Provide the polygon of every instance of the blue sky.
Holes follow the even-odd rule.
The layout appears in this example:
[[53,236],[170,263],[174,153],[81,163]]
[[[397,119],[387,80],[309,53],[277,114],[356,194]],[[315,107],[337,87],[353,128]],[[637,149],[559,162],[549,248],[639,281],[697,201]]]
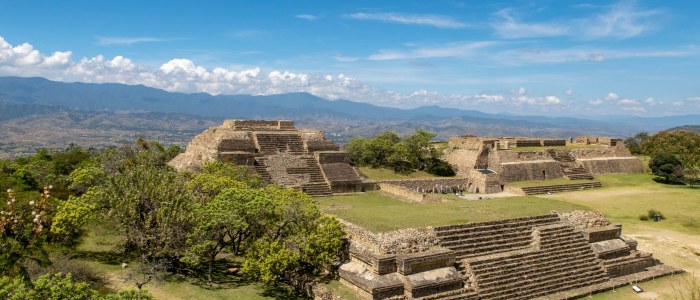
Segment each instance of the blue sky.
[[698,1],[504,1],[198,1],[3,1],[0,5],[0,75],[40,76],[63,81],[108,82],[143,84],[172,91],[223,94],[268,94],[303,91],[330,99],[347,99],[405,108],[428,105],[518,114],[590,115],[611,114],[662,115],[700,113],[700,26]]

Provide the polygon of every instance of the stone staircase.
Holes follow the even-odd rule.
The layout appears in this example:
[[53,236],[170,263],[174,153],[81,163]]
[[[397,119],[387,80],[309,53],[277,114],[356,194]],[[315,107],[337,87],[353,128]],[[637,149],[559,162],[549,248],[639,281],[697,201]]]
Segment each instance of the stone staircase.
[[[474,278],[474,289],[478,294],[480,299],[530,299],[551,294],[570,289],[601,283],[607,280],[607,276],[595,254],[581,232],[577,231],[570,225],[562,223],[555,223],[546,225],[531,227],[532,246],[529,250],[523,249],[505,252],[499,254],[474,256],[465,258],[462,263],[468,277]],[[514,249],[505,245],[503,250]]]
[[523,187],[521,188],[523,192],[527,195],[531,195],[553,193],[575,191],[587,189],[598,188],[602,187],[602,183],[597,181],[593,181],[595,182],[579,183],[553,185],[541,186]]
[[264,183],[269,184],[273,182],[271,176],[267,170],[266,161],[265,157],[259,157],[255,159],[255,161],[254,168],[255,172],[259,174],[261,178]]
[[564,176],[571,180],[590,180],[594,179],[593,175],[588,172],[585,168],[578,166],[580,167],[570,168],[564,168],[563,170]]
[[304,144],[300,135],[299,134],[285,133],[256,133],[255,135],[259,151],[264,154],[273,154],[283,152],[291,154],[304,154]]
[[307,175],[309,180],[307,182],[300,185],[288,186],[289,187],[298,187],[304,192],[312,196],[325,196],[332,195],[331,188],[323,175],[318,163],[312,156],[306,155],[299,155],[301,156],[296,156],[304,162],[304,167],[290,167],[286,168],[286,172],[280,169],[268,170],[267,159],[266,157],[260,157],[256,158],[256,164],[254,167],[255,171],[259,174],[264,182],[269,183],[273,183],[274,181],[270,172],[285,172],[278,176],[295,178],[302,174]]
[[550,156],[556,161],[560,163],[564,176],[571,180],[590,180],[594,179],[593,175],[581,166],[577,165],[574,157],[567,151],[559,151],[552,149],[546,150]]
[[522,249],[526,249],[531,247],[531,234],[533,226],[541,226],[560,222],[559,216],[552,214],[551,215],[537,216],[490,222],[443,226],[435,228],[436,236],[441,240],[441,246],[449,249],[455,251],[458,260],[476,256],[480,256]]
[[308,174],[310,177],[310,182],[302,185],[301,187],[303,191],[312,196],[327,196],[332,194],[329,184],[324,176],[320,167],[316,159],[311,156],[306,156],[306,155],[301,158],[306,161],[306,167],[298,170],[288,170],[291,175],[293,171],[296,171],[302,174]]

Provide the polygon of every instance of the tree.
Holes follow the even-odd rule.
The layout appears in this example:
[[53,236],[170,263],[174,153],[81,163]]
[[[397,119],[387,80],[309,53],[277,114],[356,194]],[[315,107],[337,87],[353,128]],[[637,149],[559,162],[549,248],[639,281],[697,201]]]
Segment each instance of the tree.
[[90,288],[88,284],[83,282],[75,283],[72,281],[70,273],[66,275],[59,273],[55,274],[47,274],[40,277],[33,282],[28,282],[19,277],[12,279],[8,277],[4,277],[0,278],[0,298],[5,299],[48,299],[87,300],[100,298],[98,292]]
[[683,167],[681,162],[676,155],[669,153],[662,153],[657,155],[652,158],[649,164],[653,174],[658,176],[663,177],[666,182],[676,182],[680,181],[683,177]]
[[86,221],[97,215],[102,215],[107,220],[112,221],[125,233],[127,250],[137,251],[140,255],[151,259],[168,257],[172,259],[178,258],[185,246],[186,235],[190,227],[190,215],[192,204],[192,195],[187,187],[186,178],[167,165],[170,154],[158,143],[139,140],[135,145],[123,147],[117,150],[109,150],[95,158],[96,163],[76,170],[72,173],[73,184],[70,186],[85,193],[71,199],[59,207],[59,223],[54,232],[59,233],[69,233],[84,225]]
[[642,145],[642,149],[643,153],[652,157],[666,153],[674,154],[685,168],[690,169],[695,169],[700,168],[700,134],[689,131],[662,131],[647,139]]
[[631,137],[626,138],[624,141],[625,146],[629,149],[632,154],[642,154],[642,146],[647,139],[649,139],[650,136],[648,132],[640,132]]
[[49,193],[50,187],[46,187],[42,192],[39,200],[17,200],[14,193],[11,189],[7,190],[8,199],[0,213],[0,274],[16,276],[28,278],[29,276],[23,264],[26,260],[32,260],[42,265],[49,263],[48,256],[43,247],[46,241],[46,228],[50,221]]

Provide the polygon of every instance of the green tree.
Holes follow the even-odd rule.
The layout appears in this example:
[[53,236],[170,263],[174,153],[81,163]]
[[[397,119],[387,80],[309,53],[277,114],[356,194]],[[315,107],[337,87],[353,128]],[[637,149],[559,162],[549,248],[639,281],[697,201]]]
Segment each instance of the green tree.
[[631,137],[626,138],[624,141],[625,146],[629,149],[632,154],[642,154],[642,146],[646,140],[650,138],[650,136],[648,132],[640,132]]
[[65,275],[58,273],[56,274],[47,274],[40,277],[33,282],[28,282],[19,277],[12,278],[8,277],[4,277],[0,278],[0,298],[5,299],[12,299],[23,300],[28,299],[35,300],[81,300],[98,299],[99,295],[96,291],[91,289],[88,284],[83,282],[75,283],[72,280],[70,274]]
[[274,213],[271,217],[272,222],[267,223],[261,236],[247,250],[242,270],[254,278],[258,279],[267,284],[273,284],[280,281],[306,282],[319,275],[331,265],[339,260],[344,233],[340,224],[334,219],[327,217],[322,217],[318,209],[307,195],[290,189],[278,189],[268,191],[274,205]]
[[14,191],[7,190],[8,199],[0,213],[0,274],[29,278],[28,273],[23,263],[27,260],[32,260],[41,265],[49,264],[48,256],[44,248],[47,238],[46,234],[51,218],[49,202],[49,186],[42,191],[40,199],[23,199],[17,200]]
[[653,156],[649,164],[653,174],[658,176],[663,177],[666,182],[679,182],[683,177],[683,167],[681,162],[676,155],[669,153],[663,153]]
[[694,132],[693,131],[663,131],[656,134],[645,141],[642,145],[642,149],[643,153],[652,157],[666,153],[674,154],[680,161],[683,166],[688,169],[695,169],[700,168],[700,134]]

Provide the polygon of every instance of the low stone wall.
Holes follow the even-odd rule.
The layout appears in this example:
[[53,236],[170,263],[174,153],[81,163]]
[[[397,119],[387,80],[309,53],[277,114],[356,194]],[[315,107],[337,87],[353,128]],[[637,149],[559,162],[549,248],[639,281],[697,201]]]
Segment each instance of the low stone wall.
[[394,254],[423,252],[439,245],[439,241],[432,227],[412,228],[407,228],[393,231],[378,233],[374,233],[362,227],[338,218],[349,238],[380,254]]
[[388,183],[379,183],[378,185],[381,190],[388,193],[393,195],[399,199],[407,202],[416,203],[424,203],[441,202],[442,198],[439,194],[416,192],[415,190],[411,190],[405,187]]
[[577,210],[571,212],[559,214],[562,219],[563,220],[571,224],[576,228],[580,230],[583,230],[587,228],[600,227],[606,227],[612,224],[603,214],[597,211],[589,211]]
[[442,178],[438,179],[426,179],[404,180],[389,180],[379,181],[379,183],[400,186],[410,190],[431,193],[453,192],[456,190],[465,189],[468,183],[468,178]]
[[645,171],[641,161],[635,157],[611,157],[607,158],[579,159],[577,159],[577,162],[582,164],[589,172],[595,175],[598,174],[623,173],[644,173]]
[[306,147],[308,152],[311,153],[322,151],[339,151],[340,147],[338,145],[331,141],[323,140],[308,140],[310,141],[306,141]]
[[592,227],[584,229],[583,233],[585,238],[587,239],[589,243],[594,243],[608,240],[617,239],[621,236],[621,230],[622,230],[620,226],[611,225],[604,227]]

